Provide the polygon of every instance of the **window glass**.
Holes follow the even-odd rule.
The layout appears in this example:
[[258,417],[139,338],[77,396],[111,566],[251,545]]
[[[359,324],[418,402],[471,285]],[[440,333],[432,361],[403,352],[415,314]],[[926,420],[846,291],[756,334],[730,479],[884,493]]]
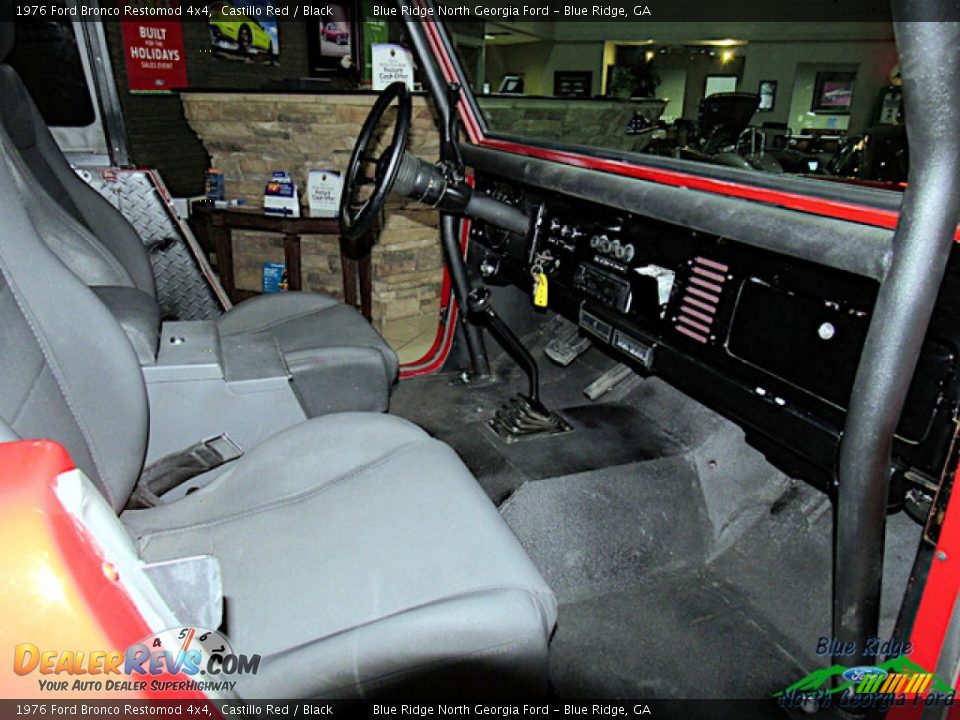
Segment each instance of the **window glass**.
[[656,156],[764,173],[796,175],[901,190],[907,175],[908,153],[902,110],[898,58],[890,22],[770,22],[717,24],[702,22],[450,22],[446,24],[490,134],[512,136],[541,143],[602,149],[608,153]]
[[14,50],[7,62],[16,69],[46,122],[52,127],[84,127],[94,122],[95,114],[84,74],[76,38],[70,22],[66,20],[30,20],[16,23],[16,42]]

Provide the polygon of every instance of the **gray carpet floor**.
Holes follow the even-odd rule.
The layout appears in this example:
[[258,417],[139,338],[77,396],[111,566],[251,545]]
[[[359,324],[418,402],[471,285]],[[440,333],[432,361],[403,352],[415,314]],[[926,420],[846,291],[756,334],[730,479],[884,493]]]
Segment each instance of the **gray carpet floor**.
[[[454,447],[484,487],[557,594],[560,604],[558,627],[551,646],[552,683],[559,698],[767,698],[826,662],[814,654],[817,638],[830,633],[832,511],[827,497],[804,483],[786,478],[746,444],[738,428],[656,379],[633,378],[593,404],[585,399],[581,390],[615,362],[593,348],[566,369],[541,359],[542,398],[575,426],[573,433],[506,444],[484,424],[503,401],[525,387],[522,375],[502,354],[491,357],[495,377],[481,385],[465,386],[452,375],[437,375],[400,383],[390,411],[409,418]],[[920,535],[921,528],[901,514],[889,518],[882,634],[891,632]],[[546,328],[525,339],[537,358],[555,328]],[[772,703],[760,707],[757,717],[776,717],[780,710]]]

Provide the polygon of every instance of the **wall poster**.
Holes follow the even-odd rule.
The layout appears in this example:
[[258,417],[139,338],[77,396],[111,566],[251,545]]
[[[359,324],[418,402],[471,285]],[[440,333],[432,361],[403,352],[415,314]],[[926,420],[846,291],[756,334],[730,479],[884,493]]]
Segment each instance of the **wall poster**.
[[[128,88],[131,93],[168,93],[188,86],[187,72],[181,22],[162,20],[135,20],[121,23]],[[176,9],[178,0],[160,0],[151,3],[151,7],[162,5]],[[141,7],[143,3],[136,0],[126,0],[126,6],[133,8]]]
[[308,45],[310,57],[310,74],[314,77],[322,77],[338,73],[359,74],[359,35],[360,24],[357,20],[353,0],[346,2],[329,2],[324,5],[325,11],[318,20],[308,21]]
[[215,0],[209,6],[209,15],[208,24],[210,35],[210,41],[214,56],[223,59],[278,64],[280,48],[278,27],[276,19],[276,0],[239,0],[235,3],[228,0]]

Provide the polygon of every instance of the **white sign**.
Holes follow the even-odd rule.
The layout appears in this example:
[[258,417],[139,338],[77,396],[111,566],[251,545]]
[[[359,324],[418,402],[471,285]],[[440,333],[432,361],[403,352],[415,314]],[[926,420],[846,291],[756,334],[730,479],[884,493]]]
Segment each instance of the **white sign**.
[[339,172],[324,170],[310,170],[308,177],[308,191],[309,211],[310,217],[334,218],[339,215],[342,187],[342,178]]
[[413,91],[413,62],[411,54],[408,50],[397,44],[381,43],[373,43],[372,48],[372,90],[381,91],[394,82],[400,81],[404,82],[409,90]]
[[265,185],[263,206],[264,212],[269,215],[277,215],[291,217],[300,217],[300,208],[297,185],[292,181],[288,173],[277,171],[272,174],[270,182]]

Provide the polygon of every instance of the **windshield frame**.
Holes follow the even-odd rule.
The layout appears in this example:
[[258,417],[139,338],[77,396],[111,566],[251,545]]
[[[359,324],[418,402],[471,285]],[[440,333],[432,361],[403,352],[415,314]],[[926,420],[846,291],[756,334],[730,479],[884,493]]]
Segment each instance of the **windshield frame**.
[[[460,88],[458,111],[466,137],[470,143],[503,151],[680,187],[684,187],[781,206],[786,209],[826,216],[891,229],[896,228],[903,192],[803,176],[777,175],[706,164],[694,161],[646,154],[556,143],[490,130],[455,50],[447,26],[442,20],[423,19],[423,24],[436,61],[447,83],[457,83]],[[419,0],[425,5],[433,6],[432,0]]]

